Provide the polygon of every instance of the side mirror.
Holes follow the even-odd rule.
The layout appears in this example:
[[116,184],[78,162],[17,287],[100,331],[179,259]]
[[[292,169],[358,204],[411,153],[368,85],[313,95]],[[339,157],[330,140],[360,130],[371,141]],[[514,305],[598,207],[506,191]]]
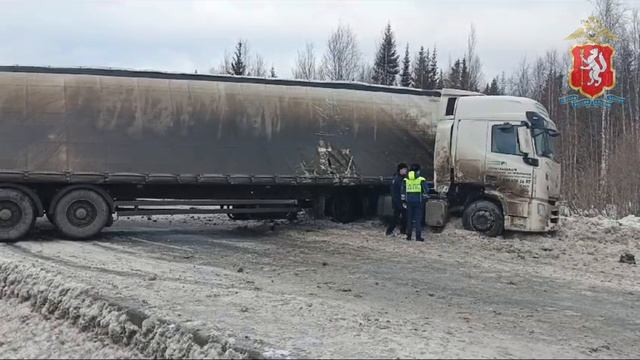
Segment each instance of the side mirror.
[[523,154],[523,159],[526,164],[533,166],[539,166],[539,160],[528,156],[534,152],[532,141],[529,129],[525,126],[519,126],[517,129],[517,136],[520,150]]
[[520,151],[526,156],[532,153],[533,149],[530,133],[528,128],[524,126],[519,126],[517,129],[517,135]]

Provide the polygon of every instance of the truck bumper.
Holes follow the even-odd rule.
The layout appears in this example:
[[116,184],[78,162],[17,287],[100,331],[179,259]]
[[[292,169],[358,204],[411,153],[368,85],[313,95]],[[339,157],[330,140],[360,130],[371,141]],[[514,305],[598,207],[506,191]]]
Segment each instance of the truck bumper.
[[505,216],[505,230],[521,231],[528,232],[542,232],[557,231],[559,224],[559,210],[557,205],[557,201],[553,200],[544,201],[536,199],[533,199],[529,201],[527,212],[528,216],[524,217],[516,216]]

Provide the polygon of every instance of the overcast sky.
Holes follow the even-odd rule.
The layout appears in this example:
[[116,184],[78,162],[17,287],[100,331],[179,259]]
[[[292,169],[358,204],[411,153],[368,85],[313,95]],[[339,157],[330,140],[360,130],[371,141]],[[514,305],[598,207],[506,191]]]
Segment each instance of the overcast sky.
[[[292,0],[286,1],[168,1],[139,1],[131,0],[89,1],[61,0],[52,1],[2,0],[0,4],[0,64],[68,66],[102,66],[186,72],[205,72],[221,63],[226,49],[230,53],[238,38],[247,39],[251,50],[262,54],[268,66],[274,65],[280,77],[290,77],[296,53],[307,42],[313,42],[318,50],[323,51],[327,36],[340,23],[347,24],[356,32],[364,59],[371,61],[385,25],[389,21],[396,34],[400,52],[409,42],[412,53],[421,45],[438,47],[440,65],[448,65],[449,59],[463,56],[470,24],[475,24],[479,42],[479,52],[486,80],[503,70],[511,71],[525,55],[531,59],[551,48],[565,51],[570,44],[564,38],[580,26],[580,20],[590,15],[592,4],[585,0],[449,0],[385,1],[381,0],[351,1]],[[630,7],[638,7],[638,1],[624,1]]]

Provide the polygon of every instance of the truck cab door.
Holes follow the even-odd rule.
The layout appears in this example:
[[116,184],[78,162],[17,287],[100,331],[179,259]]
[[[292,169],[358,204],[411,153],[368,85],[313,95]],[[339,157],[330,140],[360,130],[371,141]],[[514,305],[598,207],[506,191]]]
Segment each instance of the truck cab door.
[[527,218],[528,214],[528,204],[532,195],[534,170],[538,160],[532,152],[531,140],[527,128],[523,126],[521,122],[515,121],[511,122],[490,122],[487,130],[487,134],[486,167],[485,183],[487,188],[496,190],[506,199],[507,205],[505,215]]
[[453,162],[455,182],[460,184],[467,183],[475,183],[480,184],[484,183],[486,147],[487,140],[486,135],[487,121],[467,120],[457,120],[455,123],[455,128],[453,140],[454,146]]

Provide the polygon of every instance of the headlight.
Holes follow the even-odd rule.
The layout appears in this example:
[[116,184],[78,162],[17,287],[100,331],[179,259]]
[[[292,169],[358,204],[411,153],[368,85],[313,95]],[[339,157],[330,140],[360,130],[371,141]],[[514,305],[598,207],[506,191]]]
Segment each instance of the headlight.
[[545,204],[538,203],[540,204],[537,205],[537,211],[538,215],[542,217],[546,216],[547,212],[547,210]]

